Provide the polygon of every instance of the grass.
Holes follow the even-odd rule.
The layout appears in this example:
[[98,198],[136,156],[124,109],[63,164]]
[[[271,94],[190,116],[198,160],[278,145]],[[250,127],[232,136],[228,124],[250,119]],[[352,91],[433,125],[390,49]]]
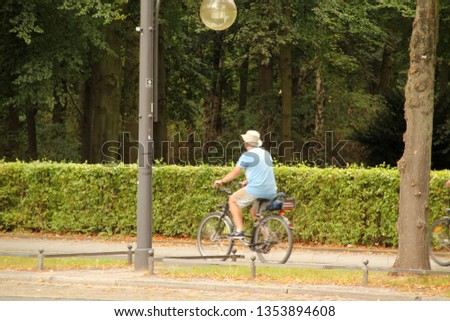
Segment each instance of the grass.
[[[250,275],[250,268],[243,266],[184,266],[161,264],[157,263],[155,267],[156,274],[160,277],[187,279],[204,278],[223,281],[250,281],[260,283],[324,285],[353,286],[360,286],[362,282],[362,271],[334,270],[269,267],[256,267],[256,278],[252,279]],[[393,276],[383,272],[369,272],[369,286],[378,287],[394,288],[401,291],[426,295],[450,297],[450,275],[407,275]],[[98,269],[129,268],[127,260],[104,258],[45,258],[44,263],[44,270],[51,270]],[[38,271],[38,258],[7,257],[3,255],[0,259],[0,270],[19,270]]]
[[[257,267],[256,272],[257,273],[256,282],[266,283],[324,285],[353,286],[360,286],[362,283],[362,272],[358,271],[340,270],[327,270],[292,268],[262,267]],[[392,288],[407,292],[419,292],[424,295],[428,295],[450,297],[450,275],[419,275],[407,274],[396,276],[391,275],[385,272],[369,272],[369,281],[368,286]],[[178,278],[196,278],[200,277],[221,280],[240,280],[242,281],[251,280],[249,268],[240,266],[224,266],[220,267],[210,266],[193,266],[191,267],[166,267],[164,270],[158,271],[158,274]]]
[[[126,260],[122,260],[107,258],[45,258],[44,263],[44,269],[46,270],[91,269],[100,269],[123,268],[128,267],[128,263]],[[38,270],[38,259],[36,258],[13,257],[5,256],[0,256],[0,270],[25,270],[29,271]]]

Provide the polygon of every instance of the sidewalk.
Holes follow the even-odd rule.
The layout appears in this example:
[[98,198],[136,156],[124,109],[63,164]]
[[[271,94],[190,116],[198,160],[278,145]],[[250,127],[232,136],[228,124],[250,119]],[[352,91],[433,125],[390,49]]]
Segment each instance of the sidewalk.
[[[214,297],[221,300],[225,297],[231,300],[242,299],[251,299],[248,294],[256,293],[267,300],[291,299],[296,300],[321,300],[325,299],[344,300],[447,300],[446,298],[425,296],[416,293],[410,294],[387,288],[381,288],[357,286],[313,285],[291,284],[284,285],[263,283],[259,281],[247,281],[243,282],[221,281],[206,279],[184,280],[150,275],[145,271],[136,271],[131,267],[127,269],[62,271],[0,271],[0,296],[9,297],[10,290],[15,286],[61,285],[68,284],[80,286],[79,294],[73,293],[77,298],[92,300],[96,296],[87,296],[83,298],[83,292],[88,287],[98,287],[104,290],[116,288],[123,289],[133,288],[137,292],[150,288],[158,289],[155,293],[166,293],[166,299],[173,300],[207,300]],[[0,237],[0,252],[16,252],[37,253],[39,249],[44,249],[46,254],[59,253],[99,252],[112,251],[126,251],[128,244],[125,240],[112,242],[96,240],[85,240],[58,238]],[[380,267],[390,268],[396,259],[395,253],[383,252],[363,252],[350,249],[344,252],[332,249],[302,248],[296,248],[290,258],[289,263],[321,268],[340,266],[347,266],[362,267],[362,260],[369,260],[369,268]],[[153,245],[155,252],[155,257],[198,255],[197,249],[192,242],[176,243],[159,242],[155,241]],[[250,266],[250,257],[255,254],[244,249],[239,249],[237,254],[245,255],[245,259],[238,260]],[[210,296],[209,291],[229,293],[230,296]],[[164,299],[158,295],[154,299]]]

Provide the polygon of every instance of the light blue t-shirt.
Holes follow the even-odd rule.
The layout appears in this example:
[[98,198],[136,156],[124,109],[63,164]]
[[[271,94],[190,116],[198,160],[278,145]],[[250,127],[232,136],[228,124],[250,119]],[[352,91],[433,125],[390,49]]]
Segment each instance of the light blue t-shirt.
[[245,188],[247,192],[258,198],[275,198],[277,190],[274,174],[272,157],[267,151],[261,148],[255,147],[250,150],[242,154],[238,161],[237,166],[245,170],[245,175],[247,179],[248,183]]

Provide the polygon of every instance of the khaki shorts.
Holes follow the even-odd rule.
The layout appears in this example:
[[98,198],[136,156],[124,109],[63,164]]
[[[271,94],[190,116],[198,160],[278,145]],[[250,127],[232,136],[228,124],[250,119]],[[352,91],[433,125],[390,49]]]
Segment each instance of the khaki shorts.
[[250,205],[259,213],[263,211],[267,208],[270,203],[270,201],[264,202],[261,203],[258,199],[258,198],[249,193],[244,189],[246,188],[241,188],[241,189],[237,191],[230,196],[230,200],[236,202],[238,206],[242,209],[249,206]]

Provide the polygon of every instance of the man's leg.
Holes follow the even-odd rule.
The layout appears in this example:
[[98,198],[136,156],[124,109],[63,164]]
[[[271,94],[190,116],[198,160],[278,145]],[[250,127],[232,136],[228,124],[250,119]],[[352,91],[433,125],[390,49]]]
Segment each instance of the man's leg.
[[254,222],[256,220],[257,210],[256,211],[256,206],[252,206],[252,208],[250,210],[250,214]]
[[246,192],[244,188],[242,188],[234,193],[234,194],[230,196],[229,201],[229,209],[231,213],[236,230],[242,232],[244,229],[242,215],[242,209],[250,205],[254,202],[256,198],[250,194]]
[[231,213],[234,224],[236,228],[236,230],[240,231],[244,231],[243,230],[242,210],[237,203],[238,202],[232,198],[234,197],[230,197],[229,202],[229,209]]
[[250,208],[250,213],[253,220],[254,221],[255,221],[258,214],[261,214],[266,210],[270,203],[270,201],[260,200],[255,200],[251,209]]

